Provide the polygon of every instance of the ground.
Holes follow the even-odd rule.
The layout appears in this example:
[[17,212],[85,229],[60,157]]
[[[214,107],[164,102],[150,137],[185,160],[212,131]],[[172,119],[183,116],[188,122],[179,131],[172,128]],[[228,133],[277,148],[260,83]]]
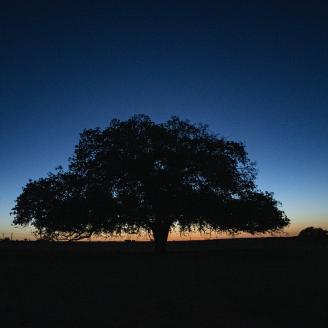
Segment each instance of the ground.
[[0,308],[0,327],[156,327],[287,327],[328,327],[327,303],[328,243],[301,241],[294,238],[272,238],[170,243],[167,254],[158,255],[153,253],[150,243],[91,243],[51,244],[36,242],[0,242],[1,277]]

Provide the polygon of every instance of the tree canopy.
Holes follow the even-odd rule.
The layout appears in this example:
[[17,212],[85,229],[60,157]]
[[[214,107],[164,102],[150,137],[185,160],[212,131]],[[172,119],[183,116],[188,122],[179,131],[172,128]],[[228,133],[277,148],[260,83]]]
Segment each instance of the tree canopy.
[[277,231],[288,225],[289,220],[279,206],[272,193],[260,191],[255,184],[256,172],[255,164],[250,161],[243,143],[227,140],[210,132],[206,125],[192,123],[174,117],[163,123],[155,123],[147,115],[136,115],[125,121],[114,119],[105,130],[99,128],[84,130],[66,171],[60,170],[36,181],[29,181],[18,198],[12,212],[15,225],[32,225],[41,238],[56,240],[76,240],[99,234],[111,234],[145,232],[152,233],[157,249],[164,249],[170,229],[177,227],[182,231],[201,230],[259,233]]

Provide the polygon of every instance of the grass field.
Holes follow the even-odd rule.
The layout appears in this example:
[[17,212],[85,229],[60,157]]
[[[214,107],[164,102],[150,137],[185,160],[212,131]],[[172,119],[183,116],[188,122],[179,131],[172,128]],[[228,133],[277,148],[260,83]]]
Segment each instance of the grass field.
[[0,242],[1,271],[0,316],[0,327],[190,327],[328,327],[327,303],[328,293],[327,281],[328,275],[328,244],[304,242],[293,238],[273,238],[269,239],[244,239],[192,242],[170,242],[168,254],[154,255],[151,243],[86,243],[64,244],[29,242]]

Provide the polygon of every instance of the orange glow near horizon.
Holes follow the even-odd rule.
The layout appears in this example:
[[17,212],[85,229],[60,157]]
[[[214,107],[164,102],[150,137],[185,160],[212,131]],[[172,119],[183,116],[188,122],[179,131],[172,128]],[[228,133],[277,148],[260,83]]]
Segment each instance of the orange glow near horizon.
[[[294,236],[298,235],[299,231],[311,225],[310,223],[308,224],[302,223],[304,224],[292,224],[281,232],[252,235],[248,233],[240,233],[231,235],[227,233],[217,233],[213,232],[203,233],[195,232],[185,233],[181,234],[180,232],[176,231],[171,231],[168,238],[169,241],[177,241],[200,240],[222,239],[243,238],[277,237]],[[0,239],[5,238],[11,238],[11,236],[13,240],[34,240],[35,238],[31,231],[27,231],[26,229],[5,229],[4,231],[0,231]],[[145,234],[124,234],[120,236],[102,237],[94,237],[89,240],[91,241],[122,241],[126,240],[147,241],[151,240],[149,235],[144,233]],[[328,230],[328,224],[325,223],[320,225],[317,224],[312,226],[320,227]]]

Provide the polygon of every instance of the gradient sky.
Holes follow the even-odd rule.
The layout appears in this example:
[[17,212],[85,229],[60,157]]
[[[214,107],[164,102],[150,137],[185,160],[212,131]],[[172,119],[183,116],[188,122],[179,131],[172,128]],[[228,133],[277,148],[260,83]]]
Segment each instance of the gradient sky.
[[154,121],[163,121],[174,115],[210,125],[211,130],[231,139],[245,142],[251,159],[257,162],[259,188],[274,192],[292,222],[289,232],[294,233],[309,225],[328,227],[328,6],[326,1],[84,1],[25,1],[5,0],[0,3],[0,147],[0,233],[12,231],[18,236],[22,231],[11,227],[10,209],[14,206],[14,201],[29,178],[35,179],[44,176],[60,164],[66,165],[83,128],[103,127],[114,117],[125,119],[136,113],[147,113]]

